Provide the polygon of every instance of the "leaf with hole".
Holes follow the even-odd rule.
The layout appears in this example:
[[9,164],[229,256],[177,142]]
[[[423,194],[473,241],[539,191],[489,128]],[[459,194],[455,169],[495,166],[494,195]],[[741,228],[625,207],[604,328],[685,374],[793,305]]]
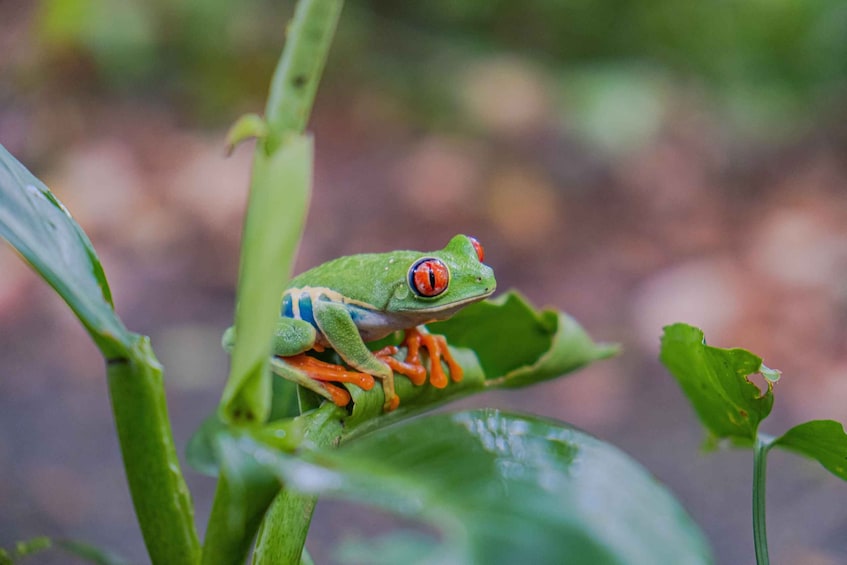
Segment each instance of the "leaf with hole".
[[[773,379],[776,373],[762,364],[762,359],[744,349],[725,349],[708,346],[705,341],[703,332],[695,327],[680,323],[665,328],[661,343],[660,359],[675,378],[694,408],[701,422],[715,439],[728,438],[741,445],[751,445],[755,442],[758,426],[770,413],[773,403]],[[747,378],[764,370],[768,374],[767,389],[763,392]]]

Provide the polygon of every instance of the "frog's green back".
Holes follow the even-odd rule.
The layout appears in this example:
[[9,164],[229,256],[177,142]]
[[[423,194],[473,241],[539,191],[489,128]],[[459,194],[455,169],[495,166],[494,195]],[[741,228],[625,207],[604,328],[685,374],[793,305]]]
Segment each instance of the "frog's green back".
[[328,288],[341,294],[346,298],[372,305],[379,310],[383,310],[398,286],[405,286],[408,269],[414,262],[425,254],[413,251],[394,251],[396,252],[360,254],[341,257],[324,263],[297,276],[289,283],[289,288],[318,287]]
[[[404,251],[351,255],[332,260],[300,274],[291,281],[289,288],[318,287],[326,288],[341,294],[345,299],[370,305],[380,311],[407,311],[436,309],[447,304],[472,301],[490,295],[496,286],[492,269],[481,262],[471,239],[463,235],[456,235],[443,250],[430,252]],[[446,265],[450,274],[447,290],[435,297],[427,298],[414,293],[409,284],[409,273],[412,266],[425,257],[438,259]]]

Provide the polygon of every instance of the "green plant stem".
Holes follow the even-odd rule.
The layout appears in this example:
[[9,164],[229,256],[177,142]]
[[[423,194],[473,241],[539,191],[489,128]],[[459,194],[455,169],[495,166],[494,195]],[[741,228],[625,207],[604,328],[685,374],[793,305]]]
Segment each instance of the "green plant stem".
[[[280,489],[279,482],[275,477],[269,476],[267,480],[251,482],[249,493],[244,493],[242,489],[233,489],[226,477],[221,474],[217,484],[213,505],[208,524],[202,558],[203,565],[244,563],[250,549],[254,536],[269,506]],[[233,506],[240,504],[244,506],[242,521],[236,525],[232,524],[231,515]],[[234,497],[241,497],[240,501],[233,501]]]
[[757,438],[754,450],[753,502],[753,523],[754,543],[757,565],[769,565],[769,560],[766,527],[766,476],[767,454],[775,439],[760,433]]
[[343,0],[299,0],[293,18],[287,30],[286,44],[272,79],[265,115],[269,130],[266,147],[269,153],[275,150],[285,133],[291,131],[299,133],[304,131],[310,115],[315,95],[343,4]]
[[128,351],[127,357],[120,357],[107,362],[108,384],[117,431],[132,499],[148,552],[153,564],[168,564],[175,563],[194,564],[200,561],[200,548],[194,524],[193,509],[189,493],[180,469],[169,421],[161,368],[152,351],[148,337],[138,336],[134,348]]
[[[284,488],[273,501],[265,517],[257,539],[253,560],[253,565],[272,565],[280,563],[299,563],[302,555],[313,512],[317,501],[317,496],[301,494]],[[304,439],[320,447],[327,447],[337,445],[343,432],[342,417],[346,416],[344,410],[326,402],[322,407],[300,417],[305,420]]]

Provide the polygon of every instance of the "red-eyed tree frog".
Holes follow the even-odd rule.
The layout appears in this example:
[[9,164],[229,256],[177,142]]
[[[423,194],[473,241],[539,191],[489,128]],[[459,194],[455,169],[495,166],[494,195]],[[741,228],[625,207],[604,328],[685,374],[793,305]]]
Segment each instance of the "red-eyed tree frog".
[[[400,400],[395,391],[394,372],[406,375],[416,386],[425,384],[427,372],[419,356],[420,347],[426,348],[430,362],[429,378],[433,387],[444,388],[449,383],[441,361],[446,363],[451,379],[457,382],[462,379],[462,370],[452,357],[443,336],[430,334],[423,324],[447,319],[465,306],[490,296],[496,287],[493,270],[485,264],[483,248],[475,238],[457,234],[443,250],[430,252],[404,251],[346,256],[322,264],[295,277],[283,294],[281,314],[273,339],[271,367],[274,373],[314,391],[342,407],[350,402],[349,392],[331,383],[352,383],[368,391],[374,386],[374,377],[381,380],[385,395],[384,410],[391,411],[398,407]],[[395,358],[398,348],[391,345],[373,353],[365,344],[400,330],[405,332],[403,344],[408,350],[404,362]],[[321,351],[331,347],[353,370],[306,355],[307,351]],[[224,337],[224,344],[228,349],[235,337],[230,329]]]

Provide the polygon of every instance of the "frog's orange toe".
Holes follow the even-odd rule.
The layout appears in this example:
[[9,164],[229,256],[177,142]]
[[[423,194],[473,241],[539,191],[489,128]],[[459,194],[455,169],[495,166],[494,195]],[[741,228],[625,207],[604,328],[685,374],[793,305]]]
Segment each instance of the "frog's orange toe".
[[386,400],[383,408],[385,412],[390,412],[396,410],[400,403],[400,397],[395,395],[391,398]]
[[321,382],[320,385],[331,397],[332,402],[338,406],[343,407],[347,406],[351,402],[351,397],[348,391],[341,387],[324,382]]
[[425,370],[419,356],[419,351],[422,346],[427,352],[430,359],[430,383],[435,387],[441,389],[445,388],[449,382],[441,363],[443,358],[449,368],[450,378],[455,382],[460,382],[463,377],[463,370],[451,355],[445,336],[432,334],[414,327],[405,331],[404,344],[407,348],[406,364],[419,367],[424,371],[424,377],[418,382],[412,381],[416,384],[422,384],[425,380]]
[[392,356],[398,352],[397,346],[388,346],[375,353],[378,358],[385,363],[395,372],[404,375],[409,378],[414,385],[419,386],[426,382],[426,370],[419,360],[416,362],[410,362],[408,355],[405,361],[401,361]]

